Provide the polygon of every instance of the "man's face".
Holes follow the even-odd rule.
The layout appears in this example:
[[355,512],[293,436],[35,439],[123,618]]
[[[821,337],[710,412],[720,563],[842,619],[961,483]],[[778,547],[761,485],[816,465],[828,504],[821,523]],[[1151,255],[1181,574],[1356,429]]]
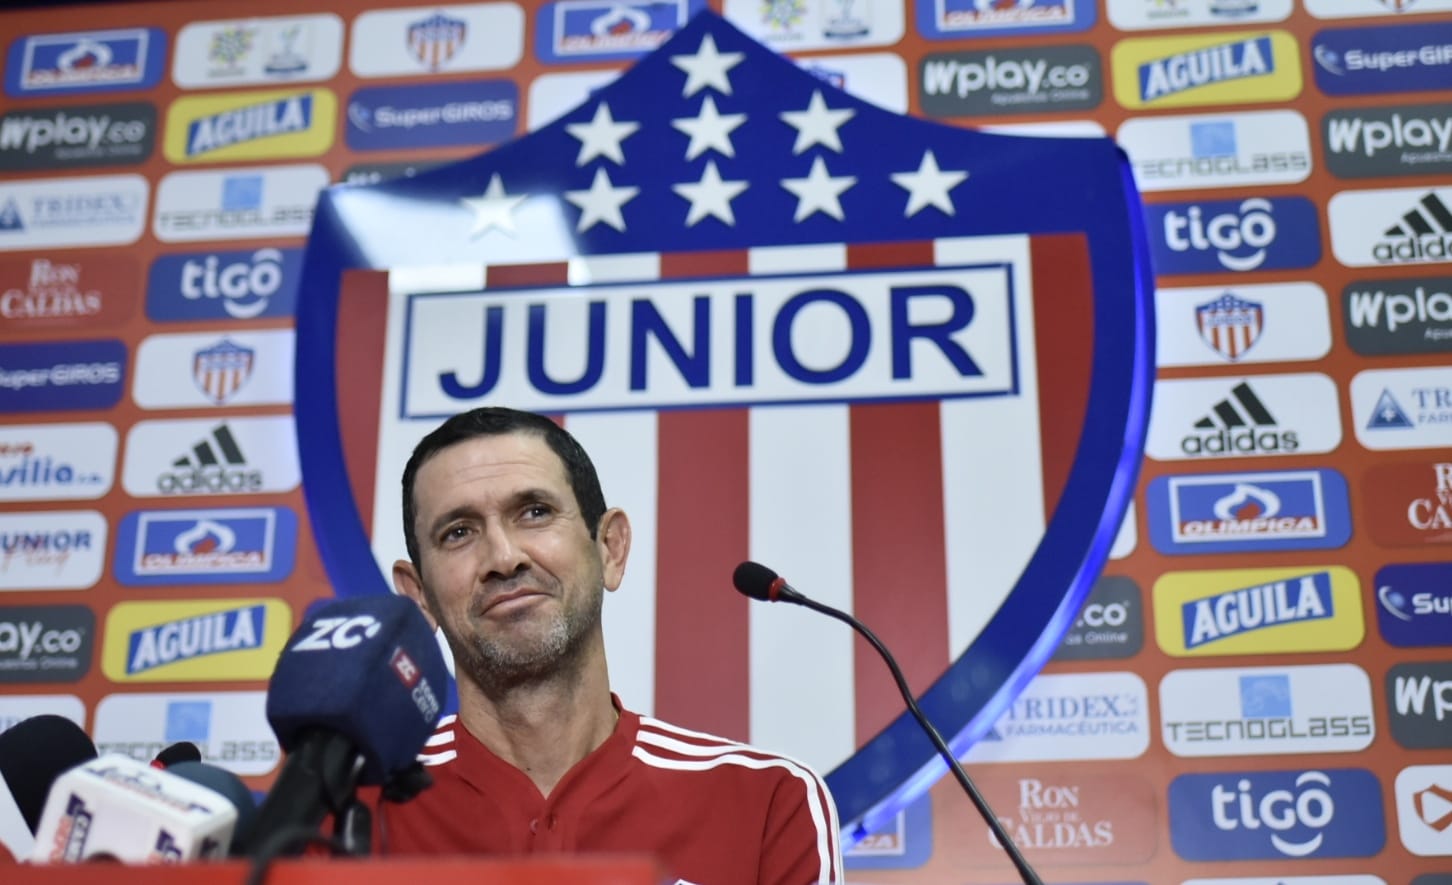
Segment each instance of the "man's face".
[[522,433],[471,438],[439,451],[419,468],[415,482],[416,523],[412,528],[419,542],[420,572],[406,562],[395,563],[394,574],[399,591],[414,598],[444,632],[460,669],[482,684],[510,683],[546,675],[577,654],[593,638],[597,647],[603,589],[617,587],[623,573],[629,528],[622,511],[608,511],[592,540],[561,461],[540,436]]

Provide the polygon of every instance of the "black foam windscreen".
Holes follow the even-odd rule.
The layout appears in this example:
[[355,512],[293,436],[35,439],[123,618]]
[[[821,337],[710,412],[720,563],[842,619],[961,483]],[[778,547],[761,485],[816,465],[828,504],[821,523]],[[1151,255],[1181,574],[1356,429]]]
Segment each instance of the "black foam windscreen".
[[58,776],[71,768],[98,757],[96,747],[87,734],[71,720],[58,715],[46,714],[26,719],[0,734],[0,772],[21,814],[32,834],[36,832],[50,790]]

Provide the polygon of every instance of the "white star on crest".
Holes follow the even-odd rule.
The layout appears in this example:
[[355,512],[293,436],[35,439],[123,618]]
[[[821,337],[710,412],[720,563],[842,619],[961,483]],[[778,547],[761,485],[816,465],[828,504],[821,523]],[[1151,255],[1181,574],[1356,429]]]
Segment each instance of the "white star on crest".
[[586,190],[565,191],[565,198],[582,210],[576,230],[582,233],[601,221],[622,232],[626,229],[621,207],[638,194],[640,188],[631,186],[614,186],[604,168],[598,168],[590,188]]
[[840,195],[856,183],[856,176],[831,177],[821,156],[815,158],[807,177],[795,179],[782,179],[782,186],[796,196],[799,202],[793,220],[799,222],[816,212],[820,211],[840,221],[845,219],[839,200]]
[[695,183],[674,184],[671,189],[691,203],[686,222],[688,228],[709,215],[715,217],[731,226],[735,224],[734,213],[729,202],[748,188],[748,183],[744,181],[723,181],[713,160],[708,162],[700,181]]
[[685,158],[690,160],[713,148],[729,158],[735,156],[730,134],[747,121],[747,114],[719,114],[713,99],[709,94],[704,100],[700,113],[695,117],[676,118],[672,120],[673,127],[690,136]]
[[782,112],[779,116],[798,131],[793,150],[794,155],[801,153],[815,144],[821,144],[839,153],[844,150],[837,130],[855,115],[856,111],[848,108],[834,110],[827,107],[820,90],[814,90],[806,110]]
[[940,169],[932,150],[926,150],[917,170],[913,172],[892,173],[890,177],[893,182],[907,190],[909,194],[904,217],[910,217],[930,205],[936,207],[947,215],[954,216],[956,211],[949,192],[969,176],[968,171],[945,171]]
[[687,80],[681,96],[688,97],[709,86],[727,95],[733,93],[727,72],[745,59],[744,52],[719,53],[712,34],[705,34],[696,54],[671,56],[671,63],[687,73]]
[[528,195],[510,195],[505,192],[501,177],[495,172],[481,197],[462,197],[460,202],[475,213],[474,224],[468,236],[474,238],[496,227],[512,236],[516,231],[513,214],[514,210]]
[[604,156],[621,165],[625,163],[621,142],[640,128],[640,124],[636,122],[615,122],[607,104],[602,101],[598,106],[590,123],[567,124],[565,128],[569,134],[580,140],[581,144],[576,164],[581,167],[597,156]]

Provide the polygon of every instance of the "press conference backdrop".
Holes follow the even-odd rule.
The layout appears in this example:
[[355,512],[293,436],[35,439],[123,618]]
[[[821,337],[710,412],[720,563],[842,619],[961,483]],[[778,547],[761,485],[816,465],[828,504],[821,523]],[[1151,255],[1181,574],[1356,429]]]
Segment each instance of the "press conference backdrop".
[[[1051,882],[1452,882],[1452,580],[1452,274],[1452,0],[725,0],[712,9],[822,78],[882,107],[959,125],[1115,136],[1129,154],[1146,208],[1158,279],[1158,383],[1140,489],[1109,566],[1059,653],[967,760],[1021,846]],[[139,3],[0,13],[7,44],[0,133],[0,725],[54,711],[84,723],[102,747],[148,758],[170,741],[195,740],[218,763],[264,786],[280,755],[261,714],[266,676],[302,606],[328,589],[302,505],[290,410],[296,277],[315,193],[329,181],[371,182],[468,155],[550,122],[706,4],[605,2],[316,5]],[[851,851],[855,881],[1008,882],[1013,873],[950,781]]]

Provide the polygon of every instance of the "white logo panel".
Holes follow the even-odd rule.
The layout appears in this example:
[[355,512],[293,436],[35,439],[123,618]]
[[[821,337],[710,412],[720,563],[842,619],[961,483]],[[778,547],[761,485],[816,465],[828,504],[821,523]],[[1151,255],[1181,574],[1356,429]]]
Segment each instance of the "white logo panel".
[[240,776],[262,776],[274,770],[282,753],[265,715],[266,693],[262,691],[224,692],[197,693],[147,693],[108,695],[95,708],[94,740],[100,753],[117,752],[148,763],[163,749],[180,741],[190,741],[200,749],[204,762],[222,767]]
[[354,22],[349,57],[349,70],[362,78],[439,74],[508,69],[519,63],[523,53],[524,12],[514,3],[482,3],[464,5],[375,10],[361,13]]
[[149,192],[146,179],[138,174],[76,178],[56,178],[32,181],[0,181],[0,251],[31,250],[52,247],[113,246],[130,244],[138,240],[145,228]]
[[1374,267],[1445,263],[1452,261],[1452,188],[1423,187],[1367,191],[1345,191],[1333,195],[1327,206],[1333,253],[1339,262],[1350,267]]
[[904,35],[904,9],[907,4],[901,2],[843,3],[836,0],[809,0],[792,4],[788,14],[780,14],[781,4],[764,3],[759,0],[723,0],[722,16],[756,40],[780,52],[862,46],[885,46],[897,43]]
[[340,69],[344,23],[336,14],[285,16],[229,21],[192,22],[178,32],[172,75],[177,85],[186,89],[201,89],[242,85],[317,81],[331,79]]
[[1129,154],[1138,186],[1144,192],[1207,188],[1252,186],[1301,182],[1309,176],[1312,166],[1309,127],[1301,114],[1286,109],[1222,114],[1136,118],[1126,121],[1118,130],[1117,141]]
[[1161,367],[1200,366],[1318,360],[1330,351],[1331,335],[1328,301],[1324,289],[1313,283],[1278,283],[1211,287],[1160,288],[1155,292],[1157,365]]
[[0,501],[88,500],[103,497],[113,487],[119,434],[111,424],[103,422],[78,423],[33,425],[0,425]]
[[301,478],[292,416],[268,416],[146,421],[138,422],[128,433],[122,479],[126,493],[139,497],[249,494],[290,491],[298,486]]
[[1106,759],[1126,759],[1140,757],[1150,744],[1147,688],[1139,675],[1127,671],[1081,674],[1042,674],[1036,677],[991,728],[961,759],[966,763]]
[[1317,372],[1264,376],[1157,380],[1145,452],[1157,461],[1324,453],[1337,449],[1342,439],[1337,387],[1330,378]]
[[85,724],[85,707],[80,698],[72,695],[11,695],[0,697],[0,732],[3,732],[25,720],[39,715],[59,715],[84,728]]
[[[1155,0],[1107,0],[1107,16],[1115,27],[1122,30],[1135,30],[1236,25],[1257,22],[1278,22],[1288,18],[1292,10],[1292,0],[1262,0],[1252,3],[1227,3],[1223,0],[1172,0],[1166,3]],[[1334,3],[1342,0],[1325,0]]]
[[1377,450],[1436,448],[1452,448],[1452,367],[1365,370],[1353,377],[1350,387],[1356,438],[1365,448]]
[[162,242],[184,242],[266,237],[307,236],[318,194],[330,183],[327,170],[321,165],[307,164],[301,165],[172,172],[160,180],[152,232]]
[[1305,0],[1306,10],[1315,17],[1325,19],[1352,17],[1380,16],[1391,17],[1398,14],[1434,13],[1452,11],[1452,0]]
[[107,520],[97,511],[44,511],[36,512],[0,514],[0,591],[56,590],[84,590],[95,585],[103,574],[108,530]]
[[800,58],[795,59],[797,65],[835,87],[886,110],[901,114],[908,113],[907,71],[901,56],[891,53],[864,53]]
[[139,345],[132,393],[137,405],[149,409],[291,404],[292,399],[294,352],[294,331],[286,329],[248,332],[169,334],[151,335]]
[[1397,776],[1395,783],[1396,802],[1399,832],[1403,846],[1412,853],[1421,856],[1452,856],[1452,765],[1418,765],[1403,769]]
[[[1214,668],[1172,671],[1163,678],[1159,689],[1161,732],[1166,747],[1177,756],[1188,757],[1262,755],[1361,751],[1370,745],[1375,735],[1371,685],[1367,674],[1353,663],[1269,668]],[[1258,600],[1267,604],[1288,605],[1286,600]],[[1288,619],[1294,617],[1294,610],[1284,612]]]

